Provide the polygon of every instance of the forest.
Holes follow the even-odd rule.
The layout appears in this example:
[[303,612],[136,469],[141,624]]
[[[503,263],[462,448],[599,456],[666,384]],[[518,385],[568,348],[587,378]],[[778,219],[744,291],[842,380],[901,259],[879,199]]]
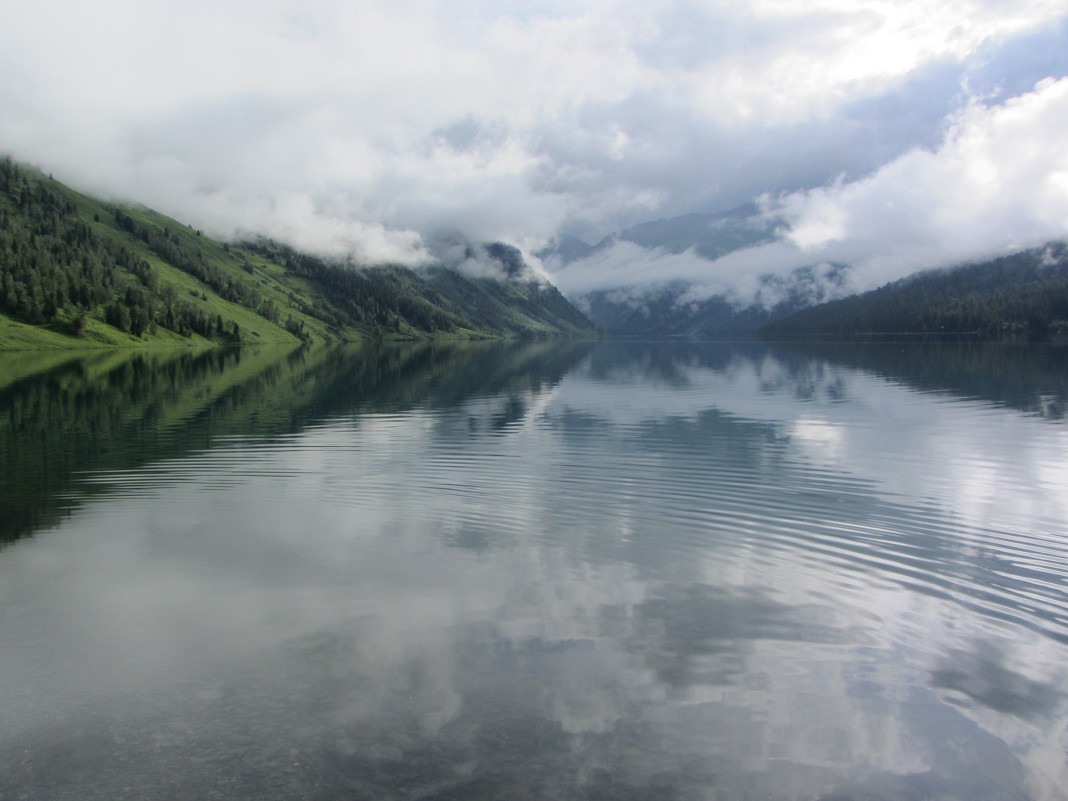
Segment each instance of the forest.
[[417,271],[396,265],[361,265],[299,252],[266,239],[235,243],[219,243],[199,231],[143,207],[102,202],[78,193],[30,168],[0,158],[0,348],[66,346],[74,344],[127,345],[142,343],[348,341],[372,338],[419,339],[438,337],[532,337],[566,334],[592,335],[593,326],[550,285],[509,275],[511,255],[504,246],[484,245],[487,256],[501,261],[502,280],[468,277],[440,267]]
[[761,336],[774,339],[813,336],[848,338],[863,335],[962,335],[991,340],[1042,340],[1062,338],[1068,334],[1068,245],[1057,242],[980,263],[964,265],[946,270],[926,271],[891,283],[874,290],[805,309],[761,327]]

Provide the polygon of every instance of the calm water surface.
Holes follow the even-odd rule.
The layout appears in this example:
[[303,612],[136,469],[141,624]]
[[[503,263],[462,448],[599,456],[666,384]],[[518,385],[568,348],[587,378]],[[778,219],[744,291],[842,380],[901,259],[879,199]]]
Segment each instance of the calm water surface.
[[1057,800],[1068,796],[1068,355],[1058,348],[894,345],[825,349],[603,343],[441,346],[338,350],[8,355],[0,363],[0,799],[820,799]]

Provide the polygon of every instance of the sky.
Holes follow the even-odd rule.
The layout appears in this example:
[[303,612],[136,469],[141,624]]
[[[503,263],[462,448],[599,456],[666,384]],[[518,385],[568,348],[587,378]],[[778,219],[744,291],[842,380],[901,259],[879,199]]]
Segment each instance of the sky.
[[495,3],[478,0],[255,0],[101,0],[95,3],[0,0],[0,151],[36,165],[82,191],[143,203],[222,238],[266,234],[316,252],[416,264],[429,260],[434,239],[456,232],[474,241],[505,240],[530,256],[566,233],[592,242],[634,223],[688,213],[720,211],[754,199],[781,223],[780,241],[713,261],[641,248],[619,249],[554,277],[566,292],[683,278],[712,292],[761,274],[826,262],[853,264],[859,289],[915,271],[1036,245],[1068,234],[1068,0],[755,0],[747,3],[596,0]]

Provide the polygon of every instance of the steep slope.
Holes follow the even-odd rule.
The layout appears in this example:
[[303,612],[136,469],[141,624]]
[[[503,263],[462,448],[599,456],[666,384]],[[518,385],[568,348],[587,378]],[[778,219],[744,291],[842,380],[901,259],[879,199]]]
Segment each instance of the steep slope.
[[461,334],[473,335],[482,332],[503,336],[521,337],[554,334],[589,335],[593,330],[588,320],[553,287],[527,272],[517,249],[496,242],[478,247],[479,255],[496,266],[501,278],[473,278],[446,267],[431,267],[415,271],[401,267],[383,266],[353,270],[266,240],[244,244],[244,249],[272,264],[284,265],[285,274],[318,290],[317,302],[308,311],[338,330],[354,328],[378,335]]
[[886,285],[878,289],[806,309],[763,327],[760,334],[772,338],[807,336],[845,337],[874,334],[966,334],[988,338],[1023,336],[1038,339],[1068,334],[1068,245],[1059,242],[977,264],[964,265],[950,270],[924,272]]
[[480,257],[499,267],[500,278],[472,278],[442,269],[412,270],[395,266],[360,268],[306,256],[268,242],[224,244],[151,210],[102,202],[76,192],[31,169],[0,158],[0,348],[241,342],[345,341],[365,338],[502,337],[592,334],[592,325],[552,287],[513,265],[519,252],[498,243],[480,246]]

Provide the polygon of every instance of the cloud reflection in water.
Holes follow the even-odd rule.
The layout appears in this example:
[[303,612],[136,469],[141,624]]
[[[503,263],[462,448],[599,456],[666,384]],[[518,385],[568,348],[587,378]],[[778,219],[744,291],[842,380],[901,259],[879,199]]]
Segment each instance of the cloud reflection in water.
[[[123,470],[90,472],[81,485],[94,490],[69,517],[0,553],[0,693],[10,711],[0,729],[0,794],[109,799],[131,786],[143,797],[207,797],[225,787],[230,798],[706,798],[969,798],[1055,798],[1064,783],[1066,622],[1065,548],[1045,525],[1066,520],[1056,486],[1017,478],[1067,455],[1062,424],[971,399],[931,393],[845,363],[752,348],[605,346],[552,379],[468,388],[439,401],[398,386],[357,408],[340,408],[284,434],[220,438],[209,448]],[[955,487],[982,484],[1015,514],[984,515]],[[940,431],[940,459],[912,451]],[[995,454],[1006,468],[993,477],[983,467]]]

